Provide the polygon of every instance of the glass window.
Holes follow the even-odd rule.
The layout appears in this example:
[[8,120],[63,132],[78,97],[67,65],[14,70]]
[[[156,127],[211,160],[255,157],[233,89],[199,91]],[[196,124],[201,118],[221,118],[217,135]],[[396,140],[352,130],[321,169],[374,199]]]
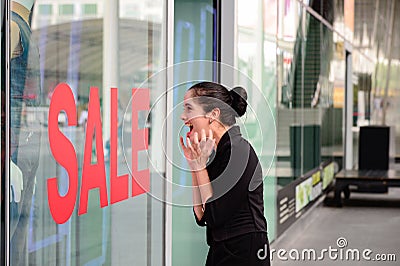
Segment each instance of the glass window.
[[[400,114],[399,110],[400,102],[400,55],[398,47],[400,32],[397,13],[396,12],[398,6],[397,2],[383,1],[377,1],[364,6],[362,2],[355,1],[353,13],[354,19],[354,46],[358,49],[353,54],[353,67],[359,76],[357,80],[358,88],[357,97],[354,98],[355,113],[354,121],[357,126],[368,125],[384,125],[391,126],[395,133],[395,145],[391,145],[395,149],[389,152],[395,154],[397,162],[400,155]],[[371,80],[371,84],[365,81]],[[393,20],[393,25],[389,22]],[[393,15],[395,19],[391,20]]]
[[190,174],[187,170],[186,160],[182,157],[178,136],[186,136],[186,128],[180,118],[183,107],[182,103],[186,90],[198,80],[213,80],[213,65],[206,62],[197,62],[192,60],[212,60],[216,51],[214,44],[216,40],[214,28],[214,20],[216,15],[216,11],[213,6],[213,1],[209,0],[198,1],[174,0],[174,64],[176,64],[173,69],[174,75],[173,102],[174,107],[172,115],[172,128],[173,152],[172,156],[173,164],[173,170],[172,199],[173,203],[172,212],[172,265],[204,265],[207,254],[207,245],[205,241],[205,231],[197,225],[194,219],[192,207],[192,184]]
[[74,13],[74,5],[72,4],[63,4],[59,6],[59,14],[62,15],[73,15]]
[[97,13],[97,5],[95,4],[84,4],[83,7],[83,14],[88,15],[96,15]]
[[39,12],[37,12],[41,15],[52,15],[53,11],[53,6],[50,4],[40,4],[38,7]]
[[[318,168],[321,163],[328,162],[337,157],[343,156],[343,139],[342,141],[344,92],[345,79],[344,40],[333,33],[330,29],[300,6],[297,1],[287,1],[285,5],[279,5],[279,12],[277,62],[278,71],[277,79],[278,91],[277,100],[278,112],[277,119],[278,128],[277,139],[277,168],[279,189],[312,170]],[[329,5],[322,5],[320,0],[310,5],[315,11],[322,12],[325,18],[333,18],[333,9],[328,9]]]
[[[163,265],[164,222],[163,183],[165,173],[160,158],[162,128],[166,109],[162,105],[157,108],[150,108],[156,103],[163,102],[165,87],[157,80],[145,80],[165,67],[165,40],[161,30],[165,27],[164,0],[158,1],[158,5],[149,10],[145,8],[140,11],[142,19],[123,17],[117,17],[117,1],[91,1],[80,14],[74,10],[75,1],[47,0],[45,6],[38,0],[39,11],[32,14],[32,25],[25,13],[12,17],[20,30],[11,32],[12,38],[20,41],[13,46],[10,64],[10,113],[11,155],[9,159],[11,191],[10,214],[10,251],[11,265]],[[59,14],[68,16],[55,16],[48,20],[41,19],[43,14],[52,15],[52,5],[59,7]],[[104,11],[104,15],[88,20],[85,15]],[[138,2],[134,0],[120,1],[120,8]],[[158,21],[147,19],[147,13],[158,14]],[[110,38],[105,33],[119,33],[116,38]]]
[[236,68],[243,73],[236,82],[248,89],[248,96],[249,110],[247,115],[243,122],[243,131],[247,133],[248,139],[253,146],[259,158],[263,169],[264,179],[264,204],[265,216],[267,220],[269,240],[274,240],[276,236],[275,228],[276,220],[276,178],[275,174],[276,170],[275,154],[276,140],[276,110],[275,106],[276,92],[276,82],[275,74],[277,70],[276,65],[276,49],[277,1],[269,0],[255,0],[249,1],[239,0],[237,8],[238,28]]

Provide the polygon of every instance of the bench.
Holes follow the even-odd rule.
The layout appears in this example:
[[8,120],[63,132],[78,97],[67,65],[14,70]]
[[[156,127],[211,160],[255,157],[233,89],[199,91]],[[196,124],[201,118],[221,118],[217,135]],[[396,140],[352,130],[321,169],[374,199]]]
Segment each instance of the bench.
[[341,207],[342,205],[342,200],[341,195],[343,191],[346,200],[350,198],[350,190],[349,185],[363,186],[368,185],[374,186],[375,185],[382,185],[390,187],[400,187],[400,170],[341,170],[335,177],[336,180],[334,192],[334,202],[336,206]]

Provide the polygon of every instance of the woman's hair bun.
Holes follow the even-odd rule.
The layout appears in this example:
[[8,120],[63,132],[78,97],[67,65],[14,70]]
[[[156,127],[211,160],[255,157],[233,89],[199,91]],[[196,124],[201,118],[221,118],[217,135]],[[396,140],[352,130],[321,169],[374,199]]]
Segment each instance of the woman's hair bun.
[[232,107],[235,111],[236,112],[235,116],[238,117],[240,117],[244,115],[246,111],[247,107],[247,93],[245,89],[241,87],[236,87],[229,91],[232,98]]

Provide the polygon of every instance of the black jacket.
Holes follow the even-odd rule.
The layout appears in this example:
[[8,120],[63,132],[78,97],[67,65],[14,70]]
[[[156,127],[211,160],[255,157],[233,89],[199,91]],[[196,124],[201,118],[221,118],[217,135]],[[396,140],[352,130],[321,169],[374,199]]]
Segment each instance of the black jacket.
[[213,196],[206,202],[204,214],[200,221],[195,217],[197,224],[201,226],[207,226],[207,242],[210,246],[214,241],[222,241],[243,234],[253,232],[267,232],[267,227],[266,220],[264,216],[263,196],[262,170],[257,156],[251,145],[242,137],[238,126],[233,126],[222,136],[217,146],[216,152],[210,156],[210,163],[206,166],[213,190]]

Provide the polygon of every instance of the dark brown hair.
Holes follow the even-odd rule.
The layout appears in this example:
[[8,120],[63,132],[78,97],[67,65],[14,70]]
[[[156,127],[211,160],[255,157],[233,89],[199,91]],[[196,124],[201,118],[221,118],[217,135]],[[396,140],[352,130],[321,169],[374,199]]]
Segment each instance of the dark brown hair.
[[215,108],[220,108],[220,122],[228,126],[230,126],[236,123],[236,117],[242,117],[246,111],[247,105],[247,93],[245,89],[241,87],[236,87],[231,90],[229,90],[222,85],[217,83],[211,82],[202,82],[192,86],[189,90],[193,93],[193,97],[196,102],[201,105],[203,109],[206,113],[211,112]]

